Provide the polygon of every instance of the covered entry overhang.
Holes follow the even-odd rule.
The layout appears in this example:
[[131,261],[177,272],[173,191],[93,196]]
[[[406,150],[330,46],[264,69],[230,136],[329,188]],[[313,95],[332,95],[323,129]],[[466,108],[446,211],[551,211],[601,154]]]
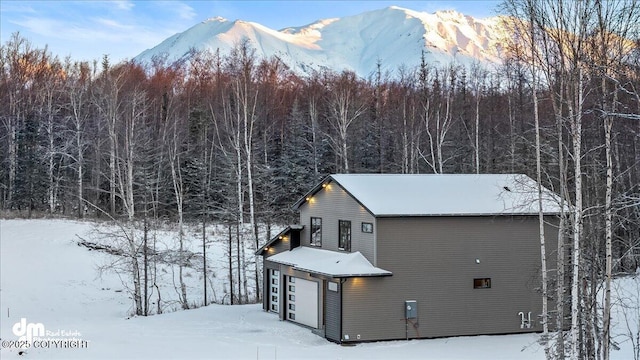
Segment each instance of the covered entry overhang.
[[269,261],[289,266],[296,270],[307,272],[313,274],[321,275],[333,278],[370,277],[391,276],[392,272],[374,266],[359,252],[353,252],[349,253],[318,249],[307,247],[298,247],[289,251],[285,251],[269,257]]
[[300,233],[304,227],[303,225],[289,225],[283,230],[255,252],[256,255],[260,255],[266,258],[282,251],[290,250],[300,246]]

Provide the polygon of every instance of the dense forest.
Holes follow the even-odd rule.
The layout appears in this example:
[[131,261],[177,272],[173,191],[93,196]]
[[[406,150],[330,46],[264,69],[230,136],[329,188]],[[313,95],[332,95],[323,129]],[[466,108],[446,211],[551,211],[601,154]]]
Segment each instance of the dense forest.
[[[257,221],[287,223],[296,219],[289,207],[311,186],[330,173],[525,173],[535,178],[536,166],[532,90],[527,68],[515,60],[492,66],[433,65],[423,62],[418,69],[400,69],[394,74],[375,73],[365,80],[349,72],[325,72],[303,79],[286,70],[277,59],[256,59],[248,43],[239,44],[231,55],[195,54],[189,63],[166,65],[161,60],[147,68],[133,62],[111,63],[106,55],[101,62],[83,63],[57,59],[44,49],[35,49],[18,33],[2,47],[1,95],[2,99],[1,175],[0,202],[2,209],[28,216],[33,212],[77,216],[138,216],[145,201],[162,217],[194,219],[204,212],[212,219],[227,222],[248,214],[251,199]],[[615,177],[614,196],[621,212],[618,229],[621,238],[632,238],[639,218],[630,202],[638,196],[640,145],[638,120],[620,117],[611,125]],[[604,129],[600,113],[600,79],[592,77],[583,103],[583,168],[585,207],[596,213],[602,207],[605,176]],[[568,169],[572,154],[557,154],[559,140],[566,152],[571,149],[569,124],[556,121],[552,96],[539,89],[538,93],[544,185],[560,193],[559,161]],[[637,68],[632,67],[618,96],[619,110],[638,114]]]
[[[511,21],[510,51],[501,64],[432,64],[423,56],[419,67],[382,72],[382,64],[365,79],[347,71],[323,71],[304,78],[288,70],[278,58],[257,59],[248,41],[239,42],[230,54],[193,52],[187,61],[168,65],[161,57],[148,66],[129,61],[113,64],[108,56],[90,63],[58,58],[16,33],[0,50],[0,208],[5,216],[53,216],[109,218],[124,222],[149,217],[178,223],[203,221],[224,224],[249,224],[254,230],[245,241],[259,243],[257,224],[285,224],[297,221],[291,205],[326,174],[339,173],[525,173],[560,195],[569,210],[562,217],[560,232],[565,240],[557,250],[570,265],[562,264],[570,288],[572,309],[583,309],[572,321],[582,329],[581,347],[567,350],[572,354],[594,354],[604,346],[595,339],[608,326],[592,301],[607,275],[633,271],[640,265],[640,52],[636,2],[548,2],[510,1],[504,6],[508,12],[528,21]],[[554,354],[565,354],[559,347]]]

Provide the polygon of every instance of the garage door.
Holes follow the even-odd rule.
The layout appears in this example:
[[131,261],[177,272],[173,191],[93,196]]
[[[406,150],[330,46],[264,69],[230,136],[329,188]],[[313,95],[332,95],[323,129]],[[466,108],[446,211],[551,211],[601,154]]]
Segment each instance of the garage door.
[[315,328],[318,328],[318,283],[300,278],[292,277],[288,277],[287,292],[287,319],[295,322]]

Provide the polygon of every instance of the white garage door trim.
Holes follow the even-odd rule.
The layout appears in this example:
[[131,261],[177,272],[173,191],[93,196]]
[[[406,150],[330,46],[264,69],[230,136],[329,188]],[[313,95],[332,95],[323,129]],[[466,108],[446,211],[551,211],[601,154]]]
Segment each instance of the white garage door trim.
[[316,282],[290,276],[287,285],[288,302],[287,311],[287,319],[295,322],[315,328],[318,328],[318,283]]

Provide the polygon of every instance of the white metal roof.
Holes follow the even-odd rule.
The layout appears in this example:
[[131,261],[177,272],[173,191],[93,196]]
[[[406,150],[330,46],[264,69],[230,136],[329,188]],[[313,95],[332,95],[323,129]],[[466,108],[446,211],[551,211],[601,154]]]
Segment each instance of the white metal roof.
[[267,260],[282,264],[292,266],[296,269],[312,273],[327,275],[333,277],[379,276],[390,276],[392,273],[374,266],[359,252],[346,253],[313,248],[303,246],[279,253],[268,258]]
[[[520,174],[336,174],[329,177],[340,185],[375,216],[427,216],[450,215],[484,215],[515,214],[522,215],[538,213],[537,190],[537,183],[528,176]],[[543,209],[545,213],[559,213],[558,195],[543,187]]]

